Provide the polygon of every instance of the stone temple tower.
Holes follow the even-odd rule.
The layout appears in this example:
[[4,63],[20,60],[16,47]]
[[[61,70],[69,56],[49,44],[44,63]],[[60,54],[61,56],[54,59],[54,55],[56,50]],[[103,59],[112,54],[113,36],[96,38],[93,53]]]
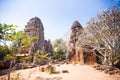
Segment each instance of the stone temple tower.
[[42,49],[44,45],[44,30],[43,25],[41,21],[38,17],[37,17],[30,19],[26,26],[25,27],[25,31],[24,29],[25,33],[29,34],[28,38],[29,36],[29,38],[35,36],[39,37],[38,38],[38,39],[34,41],[31,45],[29,49],[29,53],[30,55],[32,51],[37,51],[42,52]]
[[71,60],[71,59],[76,53],[76,44],[78,40],[80,34],[82,34],[83,28],[79,22],[78,21],[74,21],[72,25],[70,30],[69,39],[67,47],[67,55],[66,53],[67,58]]
[[70,32],[69,39],[67,47],[67,58],[69,61],[73,61],[78,62],[81,64],[92,64],[96,63],[96,55],[94,54],[96,54],[92,46],[91,48],[89,44],[86,45],[85,43],[84,47],[80,46],[82,45],[78,43],[82,42],[81,38],[83,38],[81,35],[83,34],[85,29],[84,29],[78,21],[74,21],[71,27]]

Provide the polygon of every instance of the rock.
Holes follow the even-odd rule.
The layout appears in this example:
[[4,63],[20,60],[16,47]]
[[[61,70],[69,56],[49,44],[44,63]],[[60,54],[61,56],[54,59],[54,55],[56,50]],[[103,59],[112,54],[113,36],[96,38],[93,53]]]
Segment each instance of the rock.
[[118,70],[114,70],[114,73],[118,73],[119,71]]
[[100,70],[100,67],[96,67],[97,70]]
[[104,70],[105,73],[108,73],[108,70]]
[[93,66],[93,68],[100,67],[100,64],[95,63]]
[[100,66],[101,70],[105,70],[107,66],[106,65],[102,65]]
[[69,73],[69,71],[67,70],[62,70],[62,73]]
[[113,73],[114,75],[114,71],[108,71],[108,74],[112,75]]
[[93,68],[96,68],[96,65],[93,65]]
[[45,72],[45,68],[44,67],[40,67],[39,70],[41,72]]
[[114,67],[112,66],[107,66],[106,68],[110,71],[114,70]]

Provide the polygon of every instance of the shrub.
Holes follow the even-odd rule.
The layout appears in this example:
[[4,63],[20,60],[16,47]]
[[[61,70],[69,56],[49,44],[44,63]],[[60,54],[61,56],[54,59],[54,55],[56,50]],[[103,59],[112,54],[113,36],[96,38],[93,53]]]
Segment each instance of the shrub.
[[55,72],[55,67],[51,65],[48,65],[46,68],[46,73],[47,71],[50,75],[51,74]]

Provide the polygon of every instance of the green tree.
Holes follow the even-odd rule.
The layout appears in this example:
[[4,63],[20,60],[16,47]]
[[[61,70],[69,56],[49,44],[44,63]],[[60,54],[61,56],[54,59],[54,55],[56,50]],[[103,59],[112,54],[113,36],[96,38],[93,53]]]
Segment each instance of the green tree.
[[[8,80],[10,80],[10,73],[12,69],[12,65],[13,65],[17,57],[16,55],[19,55],[26,52],[23,51],[25,51],[29,52],[29,49],[31,45],[34,41],[38,39],[36,36],[30,37],[29,37],[30,35],[25,33],[24,31],[16,31],[17,26],[13,25],[4,24],[0,24],[0,44],[4,44],[5,45],[0,45],[0,54],[1,52],[0,56],[6,60],[9,60],[10,61],[10,65],[9,69],[10,67],[10,72],[8,74]],[[22,62],[26,62],[26,60],[29,60],[33,58],[30,58],[34,56],[33,54],[36,52],[32,52],[32,54],[27,56],[28,57],[25,57],[21,58]],[[9,45],[6,45],[6,42],[9,42]],[[42,54],[41,58],[45,57],[43,55]],[[3,64],[0,60],[0,64],[2,65]],[[3,61],[3,59],[0,59],[1,60]],[[9,50],[6,50],[7,49]],[[8,51],[10,52],[7,52]]]
[[8,42],[9,40],[8,41],[6,37],[9,36],[11,36],[14,32],[17,26],[10,24],[12,25],[4,24],[0,24],[0,55],[1,59],[0,57],[1,62],[0,60],[1,64],[5,63],[7,59],[6,58],[7,54],[10,54],[11,52],[11,50],[10,50],[8,45],[6,44],[7,40]]
[[16,25],[10,24],[12,25],[4,24],[0,24],[0,43],[5,44],[3,45],[7,46],[5,41],[7,41],[6,36],[11,36],[15,31],[17,27]]
[[[7,40],[9,39],[6,37],[9,37],[7,36],[12,37],[12,33],[13,35],[17,26],[13,25],[4,24],[0,24],[0,46],[1,50],[0,51],[0,56],[4,59],[1,61],[0,62],[3,62],[4,64],[4,60],[6,63],[6,60],[10,60],[13,59],[12,49],[10,48],[8,47],[10,46],[5,43],[11,40]],[[8,80],[10,80],[10,73],[8,73]],[[11,61],[10,67],[11,69],[12,63]]]
[[[29,47],[32,42],[33,41],[38,38],[35,37],[35,36],[31,38],[27,37],[30,35],[26,34],[25,33],[24,31],[20,31],[16,32],[16,30],[17,26],[14,25],[0,24],[0,43],[5,45],[0,45],[0,50],[1,48],[0,54],[1,52],[0,56],[4,58],[1,62],[0,60],[1,63],[3,60],[9,60],[10,61],[10,65],[9,69],[10,67],[10,72],[8,74],[8,80],[10,80],[10,73],[12,69],[12,65],[13,65],[17,57],[16,58],[16,54],[20,53],[21,51],[26,49],[29,48]],[[9,42],[9,45],[6,45],[6,42]],[[27,59],[26,57],[25,59]],[[9,50],[6,50],[7,49]],[[8,51],[10,52],[7,52]]]
[[52,44],[54,49],[61,48],[59,49],[65,50],[66,48],[66,42],[62,39],[56,39],[55,42],[54,40]]
[[58,60],[62,59],[65,59],[66,49],[66,42],[62,39],[55,39],[57,40],[53,41],[53,45],[54,51],[52,58],[55,59],[60,59]]

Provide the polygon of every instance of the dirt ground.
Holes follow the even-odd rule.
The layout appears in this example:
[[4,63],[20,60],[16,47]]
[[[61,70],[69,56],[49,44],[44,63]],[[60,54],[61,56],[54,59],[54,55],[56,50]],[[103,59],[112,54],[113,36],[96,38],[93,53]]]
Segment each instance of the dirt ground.
[[[19,80],[120,80],[120,75],[109,75],[104,73],[104,72],[96,70],[91,66],[87,65],[83,65],[75,64],[76,65],[70,64],[64,64],[59,66],[55,65],[54,65],[56,69],[56,73],[52,74],[49,74],[45,72],[41,72],[39,71],[39,67],[32,68],[30,69],[18,70],[12,73],[12,78],[13,76],[17,77],[17,80],[19,77]],[[69,71],[65,73],[62,73],[62,69],[63,70]],[[6,77],[4,76],[0,76],[0,80],[5,80],[1,78]],[[25,79],[20,79],[20,78],[24,78]]]

